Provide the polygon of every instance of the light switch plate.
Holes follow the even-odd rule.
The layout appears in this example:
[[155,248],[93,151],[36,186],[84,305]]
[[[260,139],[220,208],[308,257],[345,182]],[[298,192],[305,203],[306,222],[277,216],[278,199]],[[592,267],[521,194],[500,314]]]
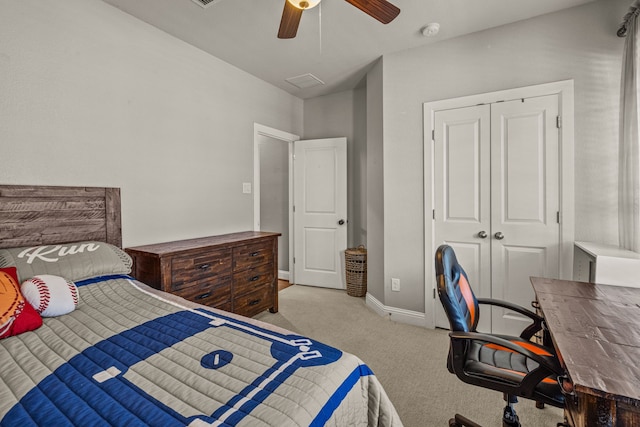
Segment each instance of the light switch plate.
[[250,194],[252,191],[251,187],[251,183],[243,183],[243,193],[246,194]]

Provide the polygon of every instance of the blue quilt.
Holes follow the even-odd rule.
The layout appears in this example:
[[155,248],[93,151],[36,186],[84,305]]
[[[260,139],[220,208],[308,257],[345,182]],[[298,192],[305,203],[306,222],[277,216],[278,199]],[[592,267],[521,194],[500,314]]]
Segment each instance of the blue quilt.
[[401,425],[396,412],[371,370],[356,357],[308,338],[276,330],[266,324],[212,309],[192,308],[153,292],[126,276],[108,276],[77,283],[80,293],[80,303],[75,311],[63,316],[46,319],[40,329],[0,341],[0,426],[98,426],[103,425],[140,426],[246,426]]

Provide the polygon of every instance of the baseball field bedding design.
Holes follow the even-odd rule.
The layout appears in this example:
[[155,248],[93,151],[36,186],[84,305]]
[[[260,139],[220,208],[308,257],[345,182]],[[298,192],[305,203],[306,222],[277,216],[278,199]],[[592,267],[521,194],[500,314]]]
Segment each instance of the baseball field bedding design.
[[[122,272],[126,267],[111,273],[92,277],[72,278],[78,290],[77,306],[66,314],[44,318],[41,327],[0,340],[0,426],[56,425],[91,426],[107,425],[194,426],[400,426],[401,422],[379,382],[368,367],[356,357],[313,340],[250,319],[197,305],[151,289]],[[24,251],[0,254],[0,268],[8,263],[20,266],[16,256]],[[83,260],[81,276],[93,275]],[[74,273],[59,269],[52,272],[69,277]],[[35,273],[46,274],[52,271],[29,271],[28,276]],[[86,250],[76,255],[88,257],[90,251]],[[108,248],[107,261],[116,248]]]

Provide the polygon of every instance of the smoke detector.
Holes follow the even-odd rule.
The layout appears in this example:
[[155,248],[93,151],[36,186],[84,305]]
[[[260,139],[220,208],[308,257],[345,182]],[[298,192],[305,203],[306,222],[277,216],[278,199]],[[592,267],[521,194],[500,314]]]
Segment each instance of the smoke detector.
[[426,37],[430,37],[434,36],[438,34],[440,28],[440,24],[438,23],[431,23],[423,27],[421,31],[422,35]]

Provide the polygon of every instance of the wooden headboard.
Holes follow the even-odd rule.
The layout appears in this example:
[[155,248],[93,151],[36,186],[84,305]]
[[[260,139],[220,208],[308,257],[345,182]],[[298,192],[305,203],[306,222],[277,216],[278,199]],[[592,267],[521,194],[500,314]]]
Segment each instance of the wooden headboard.
[[88,240],[104,241],[119,247],[122,246],[120,188],[46,186],[0,185],[0,248],[43,245]]

